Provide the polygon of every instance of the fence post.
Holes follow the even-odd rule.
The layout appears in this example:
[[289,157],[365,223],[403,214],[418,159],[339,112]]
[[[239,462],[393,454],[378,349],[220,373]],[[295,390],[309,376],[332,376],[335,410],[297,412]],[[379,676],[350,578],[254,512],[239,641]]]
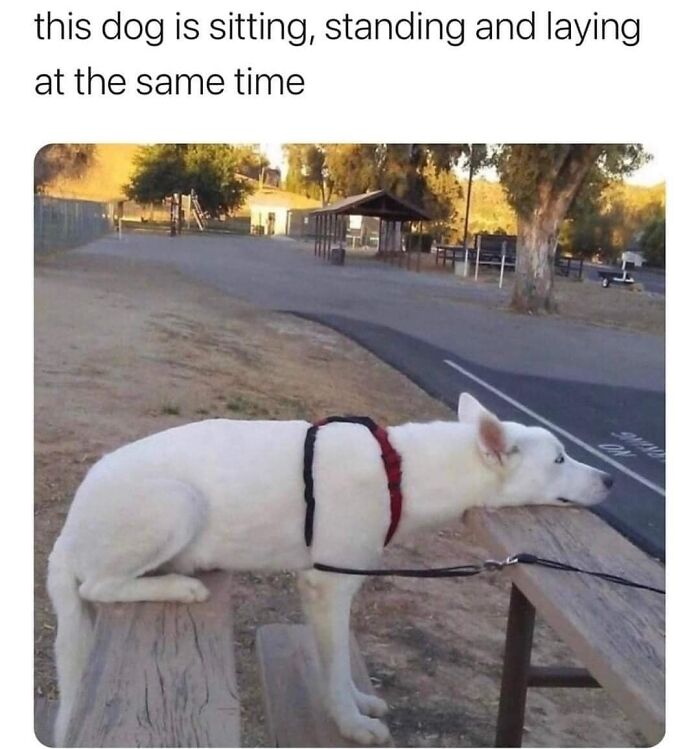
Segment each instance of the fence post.
[[506,255],[506,241],[504,240],[502,244],[501,263],[500,275],[499,284],[499,289],[502,288],[503,283],[504,271]]
[[478,280],[479,262],[480,257],[481,241],[481,235],[478,235],[477,238],[476,259],[475,264],[475,268],[474,281]]

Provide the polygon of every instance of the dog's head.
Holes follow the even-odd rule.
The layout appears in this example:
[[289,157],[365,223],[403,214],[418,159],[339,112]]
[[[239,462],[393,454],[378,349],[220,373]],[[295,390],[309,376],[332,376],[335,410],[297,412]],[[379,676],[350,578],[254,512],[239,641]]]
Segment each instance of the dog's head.
[[561,443],[550,431],[539,427],[530,427],[514,422],[502,422],[469,394],[464,393],[460,397],[458,415],[460,421],[474,426],[476,430],[476,440],[479,456],[488,469],[496,473],[500,479],[498,493],[488,502],[494,506],[511,506],[535,504],[591,506],[606,499],[613,482],[612,476],[569,457]]

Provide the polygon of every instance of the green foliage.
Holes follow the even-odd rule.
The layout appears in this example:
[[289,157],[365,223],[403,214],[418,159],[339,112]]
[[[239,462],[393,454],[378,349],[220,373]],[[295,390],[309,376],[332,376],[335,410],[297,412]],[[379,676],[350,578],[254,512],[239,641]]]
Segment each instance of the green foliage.
[[657,215],[650,220],[646,225],[642,233],[639,244],[641,249],[644,254],[647,264],[657,267],[665,267],[665,215]]
[[[504,188],[500,183],[479,179],[473,181],[469,221],[470,239],[477,233],[504,234],[517,234],[517,218],[515,212],[508,202]],[[449,242],[460,242],[463,237],[465,212],[466,207],[465,201],[461,200],[457,204],[454,218],[449,228]],[[463,189],[466,193],[466,183],[462,183]]]
[[289,144],[284,147],[289,167],[285,185],[288,190],[303,192],[306,196],[320,198],[325,204],[335,199],[378,189],[385,189],[428,210],[435,217],[439,227],[447,225],[453,220],[456,203],[461,199],[462,190],[452,168],[473,156],[476,166],[480,165],[486,159],[486,147],[463,144]]
[[327,173],[325,169],[325,154],[323,148],[315,144],[285,144],[283,148],[287,159],[287,174],[285,184],[285,189],[299,194],[303,194],[310,198],[321,200],[324,204],[328,202],[326,195],[327,188],[326,181]]
[[652,187],[643,187],[614,182],[603,189],[599,194],[592,197],[580,195],[563,226],[560,236],[560,245],[564,251],[588,257],[596,255],[607,261],[616,262],[624,250],[630,247],[652,221],[659,219],[663,220],[665,209],[665,190],[663,184]]
[[423,205],[425,209],[433,218],[430,225],[431,231],[435,237],[442,238],[450,235],[457,218],[458,206],[464,206],[462,187],[454,172],[450,169],[440,169],[430,161],[423,170],[424,186]]
[[75,178],[84,174],[93,162],[95,149],[95,144],[50,144],[41,148],[36,154],[34,164],[34,192],[40,193],[54,180],[59,177]]
[[127,195],[132,199],[142,203],[157,202],[176,192],[187,193],[194,188],[204,209],[214,216],[229,213],[239,207],[255,187],[249,178],[255,178],[267,161],[252,145],[235,146],[224,144],[203,144],[195,145],[173,144],[161,144],[143,147],[135,159],[135,170],[130,182],[125,189]]
[[[498,171],[510,203],[519,214],[525,214],[541,207],[542,202],[550,196],[559,194],[569,186],[576,164],[576,149],[582,151],[590,146],[563,144],[546,144],[536,145],[527,144],[523,145],[503,145],[496,148],[491,158]],[[594,201],[604,187],[632,173],[649,160],[650,156],[637,144],[598,145],[598,155],[591,168],[587,170],[584,181],[576,191],[583,200]]]
[[[466,172],[471,159],[475,175],[484,166],[494,164],[502,177],[500,183],[477,180],[473,182],[469,225],[471,235],[482,232],[516,234],[518,229],[518,214],[528,215],[546,199],[556,204],[556,198],[569,190],[558,225],[562,227],[559,239],[563,250],[589,255],[600,253],[610,258],[618,256],[642,230],[655,211],[663,210],[663,188],[637,188],[625,185],[620,180],[648,160],[648,156],[639,145],[609,145],[591,146],[564,144],[487,146],[482,144],[308,144],[285,146],[288,163],[287,188],[327,202],[373,189],[384,188],[426,209],[434,218],[430,230],[440,241],[461,242],[464,229],[466,182],[458,179],[455,166]],[[590,158],[583,171],[580,164],[583,158]],[[562,207],[554,205],[553,212]]]
[[362,193],[379,187],[379,146],[375,144],[327,144],[318,148],[324,156],[323,171],[328,188],[328,193],[325,197],[326,203],[341,197]]

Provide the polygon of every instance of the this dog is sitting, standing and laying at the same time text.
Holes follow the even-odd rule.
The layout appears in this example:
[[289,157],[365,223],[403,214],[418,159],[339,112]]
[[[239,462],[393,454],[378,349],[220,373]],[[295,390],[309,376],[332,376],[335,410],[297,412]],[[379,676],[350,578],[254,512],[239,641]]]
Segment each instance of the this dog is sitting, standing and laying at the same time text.
[[68,724],[92,642],[91,602],[168,601],[191,602],[206,600],[209,591],[191,574],[205,570],[297,570],[304,609],[314,632],[324,672],[326,706],[343,736],[364,744],[383,743],[389,733],[379,718],[388,710],[385,701],[357,690],[350,673],[349,622],[352,599],[365,578],[314,570],[315,562],[360,570],[376,567],[388,538],[402,538],[418,530],[439,527],[459,518],[468,508],[570,503],[589,506],[604,500],[612,484],[611,476],[568,457],[561,443],[547,430],[499,420],[468,393],[460,397],[457,422],[410,423],[383,430],[361,420],[331,420],[320,428],[303,421],[242,421],[218,419],[188,424],[149,436],[106,455],[90,470],[79,488],[49,560],[48,589],[59,621],[55,650],[61,702],[56,725],[56,744],[63,747]]

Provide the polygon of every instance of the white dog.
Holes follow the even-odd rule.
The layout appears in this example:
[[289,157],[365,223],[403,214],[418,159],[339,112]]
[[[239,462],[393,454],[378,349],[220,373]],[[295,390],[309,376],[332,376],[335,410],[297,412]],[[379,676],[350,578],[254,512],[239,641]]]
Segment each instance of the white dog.
[[[314,631],[324,672],[327,708],[343,736],[364,744],[385,742],[389,732],[378,718],[388,710],[384,700],[359,692],[351,678],[349,652],[349,619],[352,599],[365,578],[313,570],[314,563],[366,569],[377,566],[392,515],[382,450],[368,429],[358,424],[331,423],[318,430],[313,465],[316,506],[310,547],[304,541],[305,516],[303,454],[308,422],[209,420],[167,430],[125,446],[102,458],[89,472],[78,490],[49,561],[48,588],[58,619],[56,659],[61,701],[56,727],[56,744],[61,747],[93,638],[89,602],[160,601],[205,601],[209,591],[191,574],[199,570],[296,570],[305,611]],[[467,393],[459,401],[459,422],[397,425],[388,429],[388,439],[401,458],[403,506],[396,537],[457,520],[469,507],[572,503],[589,506],[604,500],[613,481],[607,474],[569,458],[558,440],[546,430],[498,420]],[[143,576],[157,570],[163,574]]]

